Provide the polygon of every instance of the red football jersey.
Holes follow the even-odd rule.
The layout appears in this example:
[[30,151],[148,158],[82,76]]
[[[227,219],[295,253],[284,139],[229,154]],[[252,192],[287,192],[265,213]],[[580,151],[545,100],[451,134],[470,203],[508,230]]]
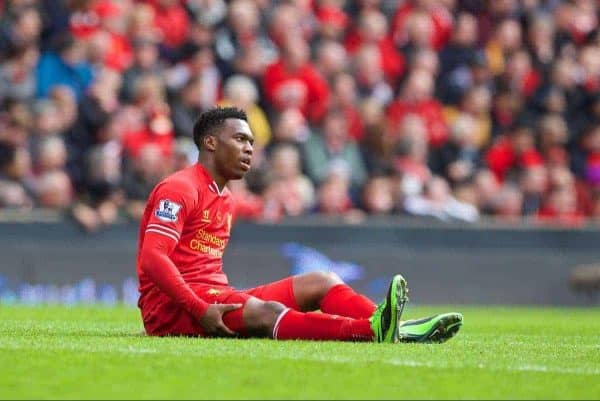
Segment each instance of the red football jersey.
[[157,185],[149,196],[140,226],[137,263],[137,271],[139,279],[139,290],[142,296],[155,285],[143,272],[140,265],[140,256],[145,237],[152,235],[160,235],[176,242],[174,249],[169,256],[181,274],[185,282],[192,284],[228,285],[228,280],[222,269],[222,256],[230,236],[230,230],[233,218],[234,205],[230,191],[226,188],[221,192],[208,172],[201,164],[197,163],[167,177]]

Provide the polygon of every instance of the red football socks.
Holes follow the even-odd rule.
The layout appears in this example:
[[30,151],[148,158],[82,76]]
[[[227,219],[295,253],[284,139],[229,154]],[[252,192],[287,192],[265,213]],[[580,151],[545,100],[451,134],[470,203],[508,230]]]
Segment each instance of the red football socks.
[[273,338],[281,340],[328,340],[351,341],[372,341],[374,334],[368,319],[354,319],[346,317],[316,312],[311,312],[303,313],[290,309],[286,309],[279,317],[275,325],[273,333]]
[[349,286],[345,284],[338,284],[331,288],[327,294],[323,298],[320,303],[320,308],[323,313],[332,314],[358,319],[368,319],[376,309],[376,305],[367,297],[356,292]]

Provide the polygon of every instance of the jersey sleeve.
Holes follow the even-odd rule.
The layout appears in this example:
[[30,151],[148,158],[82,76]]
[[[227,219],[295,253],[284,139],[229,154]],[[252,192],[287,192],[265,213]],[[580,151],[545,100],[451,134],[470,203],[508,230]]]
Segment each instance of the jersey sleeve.
[[196,319],[200,319],[206,311],[208,304],[196,295],[190,286],[186,283],[181,274],[168,255],[173,247],[174,242],[161,235],[149,235],[144,242],[141,252],[140,264],[142,269],[160,290],[166,294],[176,303],[193,315]]
[[181,274],[169,256],[178,243],[186,220],[195,207],[194,189],[190,187],[162,184],[157,189],[151,199],[152,204],[152,212],[145,229],[145,236],[140,253],[140,266],[157,287],[165,293],[178,304],[198,319],[202,317],[208,307],[207,303],[198,297],[184,280]]
[[156,190],[151,200],[152,204],[152,211],[145,229],[145,235],[152,233],[161,235],[174,241],[173,246],[179,242],[184,225],[187,218],[193,210],[197,201],[197,192],[191,187],[177,183],[162,183]]

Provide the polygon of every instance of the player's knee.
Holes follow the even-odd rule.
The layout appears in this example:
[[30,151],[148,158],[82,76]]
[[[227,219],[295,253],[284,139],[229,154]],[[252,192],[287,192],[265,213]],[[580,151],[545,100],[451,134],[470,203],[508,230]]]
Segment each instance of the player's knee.
[[272,332],[278,317],[285,309],[284,305],[278,302],[272,301],[258,301],[247,304],[244,313],[244,318],[247,328],[255,333],[267,336],[271,335]]
[[286,309],[284,305],[278,302],[272,301],[264,302],[263,307],[262,320],[263,328],[268,334],[272,333],[277,320],[281,313],[283,313]]
[[286,308],[284,305],[279,302],[273,301],[265,301],[263,307],[265,310],[265,314],[270,316],[270,318],[272,318],[274,324],[278,317]]

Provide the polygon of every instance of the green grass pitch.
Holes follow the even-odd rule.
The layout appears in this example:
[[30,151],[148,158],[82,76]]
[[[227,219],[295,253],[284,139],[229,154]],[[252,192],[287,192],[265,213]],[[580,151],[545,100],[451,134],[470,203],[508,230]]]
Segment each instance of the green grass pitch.
[[557,308],[439,307],[408,306],[404,314],[405,318],[416,318],[436,312],[455,310],[463,313],[465,323],[458,335],[447,343],[431,345],[318,342],[224,339],[154,338],[140,336],[141,325],[137,309],[122,307],[73,307],[45,306],[33,307],[0,305],[0,399],[335,399],[518,399],[600,399],[600,308]]

